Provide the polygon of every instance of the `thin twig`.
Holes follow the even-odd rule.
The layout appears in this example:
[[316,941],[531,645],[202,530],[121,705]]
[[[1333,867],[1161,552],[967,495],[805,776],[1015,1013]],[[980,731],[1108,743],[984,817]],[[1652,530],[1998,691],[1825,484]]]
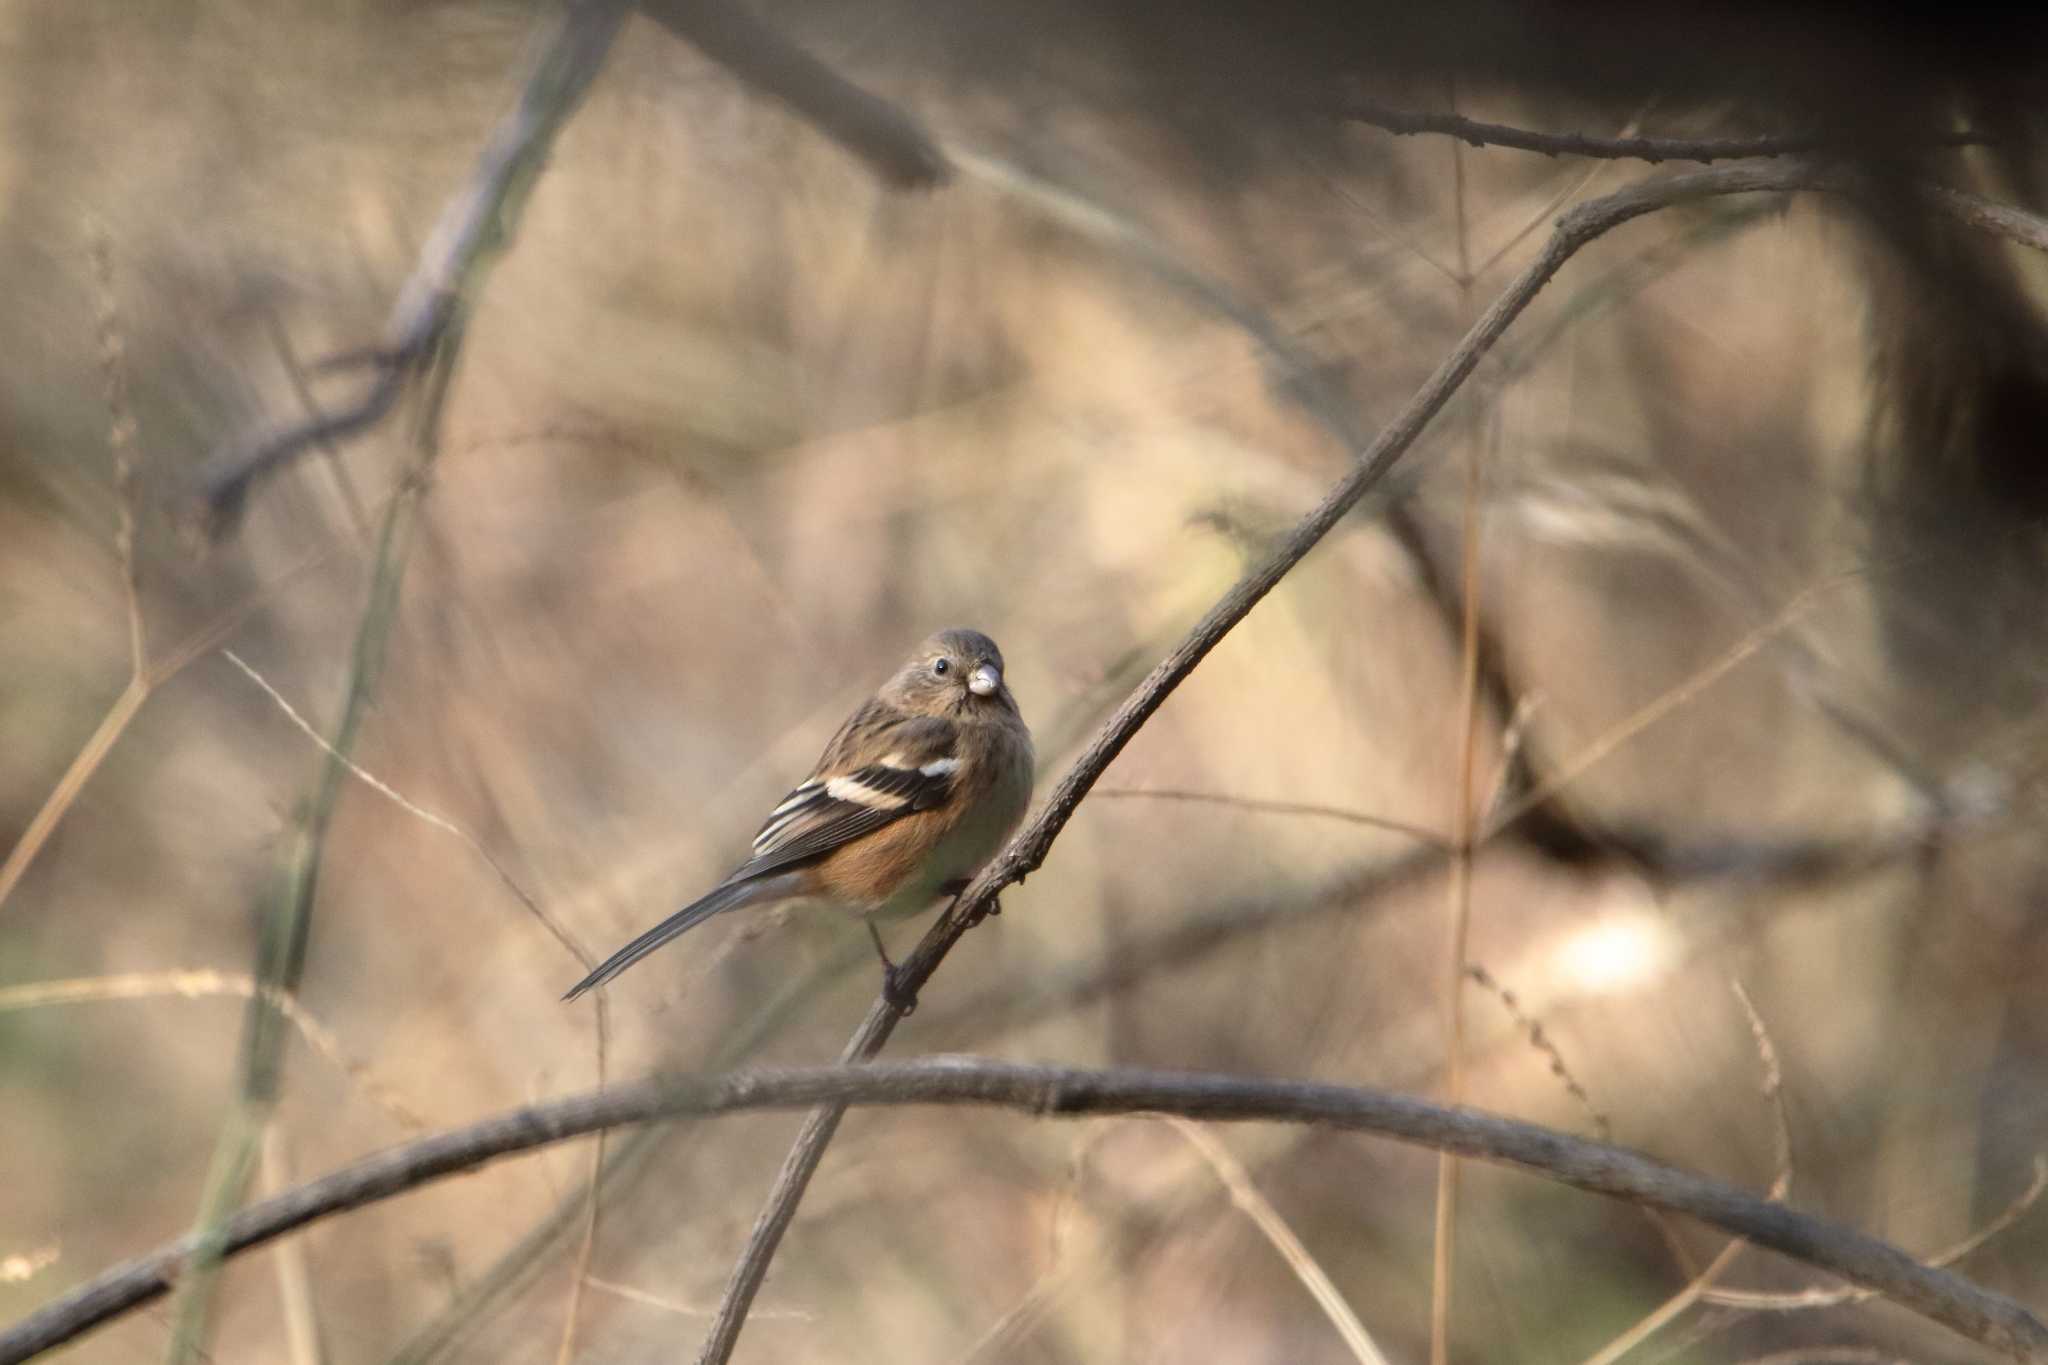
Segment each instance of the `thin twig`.
[[[290,1365],[323,1365],[325,1352],[306,1254],[304,1239],[280,1239],[275,1250],[274,1263],[279,1285],[280,1310],[285,1323]],[[262,1156],[262,1184],[267,1195],[274,1196],[295,1183],[286,1136],[281,1125],[271,1124],[265,1132]]]
[[1080,1192],[1090,1157],[1115,1126],[1106,1123],[1078,1136],[1071,1148],[1066,1177],[1056,1192],[1048,1221],[1046,1268],[1013,1306],[996,1319],[960,1358],[960,1365],[971,1365],[980,1360],[1009,1358],[996,1354],[1025,1332],[1035,1327],[1059,1293],[1082,1276],[1086,1269],[1079,1257],[1071,1254],[1069,1228],[1073,1212],[1081,1207]]
[[[221,1254],[231,1256],[322,1219],[488,1163],[623,1124],[766,1109],[952,1105],[999,1106],[1028,1114],[1060,1117],[1155,1112],[1214,1122],[1288,1122],[1368,1133],[1517,1168],[1582,1190],[1680,1213],[1850,1280],[1988,1347],[2021,1361],[2048,1362],[2048,1326],[2020,1305],[1943,1269],[1924,1265],[1887,1243],[1636,1152],[1496,1115],[1369,1088],[1210,1073],[1066,1068],[941,1056],[920,1061],[658,1078],[515,1109],[466,1127],[385,1151],[233,1215],[222,1229]],[[84,1284],[0,1334],[0,1365],[16,1365],[164,1294],[203,1245],[196,1232]]]
[[[1800,156],[1832,150],[1854,150],[1854,145],[1839,135],[1814,134],[1743,137],[1684,138],[1550,133],[1479,121],[1453,114],[1399,109],[1362,99],[1347,99],[1332,110],[1338,117],[1400,135],[1435,134],[1450,136],[1472,146],[1497,146],[1549,155],[1636,160],[1656,164],[1670,161],[1708,163],[1725,160]],[[1920,142],[1924,147],[1946,149],[1987,144],[1989,135],[1968,131],[1927,134]]]
[[[264,307],[262,316],[293,394],[310,421],[316,426],[325,421],[326,415],[292,343],[288,328],[275,307]],[[372,521],[360,499],[339,447],[332,441],[317,442],[339,493],[349,523],[359,540],[368,543],[372,531]]]
[[1481,962],[1468,962],[1465,969],[1470,980],[1497,999],[1513,1024],[1524,1034],[1530,1046],[1544,1056],[1551,1072],[1586,1115],[1601,1139],[1611,1141],[1613,1137],[1613,1126],[1610,1118],[1593,1103],[1589,1093],[1572,1072],[1560,1050],[1541,1021],[1525,1012],[1517,995],[1501,983]]
[[333,746],[259,671],[230,649],[219,652],[263,692],[297,730],[357,780],[419,820],[457,839],[482,860],[521,904],[587,971],[596,965],[596,959],[511,873],[479,839],[451,820],[415,802]]
[[262,988],[243,1013],[236,1099],[223,1118],[194,1224],[203,1248],[180,1287],[166,1358],[168,1365],[187,1365],[202,1356],[217,1282],[217,1260],[211,1250],[226,1219],[242,1204],[283,1087],[285,1053],[281,1011],[273,1001],[294,998],[303,978],[329,831],[347,769],[345,765],[365,723],[382,675],[391,631],[397,619],[403,576],[437,446],[439,420],[462,331],[455,327],[445,335],[427,375],[415,451],[398,495],[391,500],[380,523],[368,592],[356,623],[336,730],[296,821],[274,890],[264,897],[255,946],[255,977]]
[[[1464,991],[1471,919],[1471,889],[1477,809],[1477,760],[1481,707],[1481,496],[1483,441],[1475,428],[1479,410],[1472,408],[1462,433],[1465,459],[1461,509],[1459,625],[1459,684],[1454,721],[1452,839],[1443,971],[1441,979],[1444,1038],[1443,1095],[1449,1104],[1464,1100]],[[1448,1153],[1439,1153],[1434,1211],[1429,1352],[1432,1365],[1448,1365],[1453,1318],[1457,1217],[1461,1181],[1458,1160]],[[1462,144],[1451,147],[1455,195],[1460,319],[1472,315],[1473,299]]]
[[[1866,1301],[1872,1296],[1868,1291],[1848,1286],[1828,1289],[1815,1288],[1789,1293],[1775,1293],[1710,1287],[1703,1296],[1706,1301],[1721,1306],[1752,1311],[1798,1311],[1834,1307]],[[1947,1268],[1972,1253],[2013,1225],[2048,1189],[2048,1157],[2036,1155],[2031,1183],[1988,1223],[1925,1261],[1927,1265]]]
[[[580,1191],[573,1197],[559,1202],[487,1268],[464,1285],[456,1297],[410,1335],[389,1358],[389,1365],[432,1365],[452,1354],[483,1316],[556,1260],[557,1247],[588,1220],[587,1197]],[[706,1056],[694,1061],[699,1070],[710,1071],[741,1067],[804,1017],[803,1009],[819,1000],[825,986],[874,961],[867,945],[849,940],[807,969],[784,978],[762,1005],[719,1034]],[[674,1129],[651,1125],[612,1142],[600,1175],[600,1197],[643,1178]]]
[[130,678],[0,865],[0,904],[4,904],[55,827],[148,696],[153,684],[140,598],[135,505],[137,426],[129,403],[125,340],[113,282],[112,247],[103,227],[94,222],[90,229],[103,399],[108,415],[108,440],[113,463],[117,513],[115,544],[120,567],[128,634]]
[[1777,1051],[1768,1029],[1749,994],[1739,980],[1730,979],[1730,986],[1744,1012],[1758,1056],[1761,1071],[1760,1090],[1773,1121],[1774,1174],[1768,1197],[1781,1201],[1790,1197],[1795,1171],[1790,1127],[1783,1096],[1783,1074]]
[[[1584,245],[1623,223],[1682,202],[1721,195],[1806,187],[1815,177],[1810,167],[1792,163],[1777,166],[1746,165],[1648,181],[1581,205],[1563,216],[1537,259],[1501,294],[1390,423],[1360,452],[1352,469],[1253,570],[1228,591],[1105,722],[1050,796],[1045,807],[980,874],[901,966],[897,983],[913,997],[961,936],[990,913],[1000,892],[1037,868],[1093,783],[1170,693],[1247,613],[1384,478],[1508,327],[1564,263]],[[730,1278],[720,1314],[699,1355],[700,1365],[721,1365],[728,1359],[750,1303],[844,1110],[828,1105],[806,1118]],[[841,1053],[842,1062],[871,1059],[885,1046],[900,1016],[888,999],[878,999]]]
[[[586,971],[594,969],[597,958],[523,887],[480,840],[450,820],[416,803],[329,743],[263,675],[230,649],[221,654],[267,695],[297,729],[352,776],[421,821],[458,839],[484,861],[524,907]],[[571,1277],[558,1360],[563,1365],[571,1358],[585,1274],[594,1252],[599,1214],[597,1191],[604,1158],[605,1138],[601,1135],[592,1150],[588,1185],[589,1203],[582,1242]],[[608,1081],[609,1000],[602,990],[593,996],[596,1022],[594,1078],[601,1089]]]
[[1227,1191],[1234,1205],[1245,1214],[1281,1257],[1319,1305],[1356,1360],[1363,1365],[1387,1365],[1386,1359],[1348,1302],[1281,1215],[1259,1189],[1240,1160],[1203,1126],[1171,1115],[1165,1121],[1202,1156]]
[[50,792],[0,866],[0,905],[4,905],[78,796],[149,696],[193,662],[231,637],[251,614],[281,588],[334,555],[337,547],[331,546],[309,553],[149,663],[147,671],[132,677]]
[[132,675],[50,792],[0,866],[0,904],[4,904],[86,784],[139,711],[150,690],[144,678]]
[[[1529,216],[1520,228],[1499,244],[1472,271],[1473,279],[1482,278],[1540,228],[1558,211],[1577,198],[1608,168],[1596,161],[1586,167],[1573,181],[1554,193],[1539,211]],[[1655,103],[1654,97],[1626,121],[1618,135],[1624,138],[1633,136],[1643,117]]]
[[[1576,1077],[1543,1021],[1525,1010],[1518,996],[1495,977],[1481,962],[1467,963],[1468,978],[1495,997],[1515,1027],[1522,1032],[1529,1046],[1547,1059],[1552,1074],[1587,1115],[1598,1137],[1612,1142],[1614,1133],[1612,1119],[1593,1102],[1588,1090]],[[1696,1275],[1699,1267],[1669,1218],[1657,1210],[1644,1210],[1676,1261],[1688,1277]]]
[[[692,1317],[710,1317],[714,1309],[689,1304],[595,1276],[587,1276],[585,1282],[591,1288],[631,1302],[681,1316]],[[756,1310],[756,1317],[766,1320],[816,1321],[817,1314],[808,1310],[761,1308]]]
[[1612,1365],[1662,1330],[1698,1301],[1705,1289],[1727,1269],[1748,1244],[1738,1238],[1725,1244],[1712,1260],[1681,1288],[1587,1359],[1583,1365]]
[[[1746,1015],[1762,1072],[1761,1090],[1773,1117],[1775,1158],[1773,1180],[1766,1198],[1780,1204],[1789,1196],[1793,1179],[1793,1162],[1789,1126],[1783,1102],[1783,1078],[1777,1052],[1766,1025],[1740,981],[1731,981],[1731,986]],[[1749,1244],[1739,1238],[1726,1244],[1706,1267],[1690,1278],[1686,1285],[1589,1358],[1584,1365],[1612,1365],[1659,1332],[1705,1296]]]
[[1389,818],[1329,805],[1268,800],[1215,793],[1178,789],[1099,787],[1091,794],[1097,799],[1146,799],[1216,805],[1266,814],[1299,816],[1329,819],[1400,835],[1431,847],[1448,849],[1449,845],[1442,835],[1415,825]]
[[1823,596],[1867,575],[1868,569],[1859,567],[1836,573],[1813,583],[1790,599],[1775,617],[1748,632],[1702,670],[1692,675],[1681,685],[1664,692],[1598,736],[1580,752],[1495,815],[1488,828],[1487,838],[1541,805],[1672,711],[1679,709],[1765,647],[1816,606]]

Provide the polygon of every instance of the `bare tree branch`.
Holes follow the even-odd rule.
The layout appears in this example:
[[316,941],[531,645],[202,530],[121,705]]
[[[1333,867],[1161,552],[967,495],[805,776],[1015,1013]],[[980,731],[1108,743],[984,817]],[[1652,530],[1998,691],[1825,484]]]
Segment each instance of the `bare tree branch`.
[[800,116],[862,161],[894,189],[929,189],[945,182],[953,172],[947,158],[920,123],[891,104],[858,87],[741,7],[716,0],[640,0],[639,10],[716,61],[749,87],[786,103]]
[[[257,434],[215,453],[197,472],[198,516],[207,532],[215,535],[234,522],[254,482],[314,447],[335,445],[382,423],[474,292],[480,272],[511,241],[525,196],[560,132],[605,64],[613,39],[634,5],[631,0],[569,0],[553,32],[542,45],[515,108],[493,130],[470,181],[451,199],[394,307],[380,343],[351,359],[371,369],[371,380],[353,400],[328,412]],[[891,187],[904,189],[937,186],[951,174],[948,161],[921,126],[898,109],[853,85],[749,13],[711,0],[644,0],[638,7],[756,89],[778,98],[864,162]]]
[[232,523],[256,480],[315,446],[342,441],[372,428],[391,412],[406,386],[432,356],[473,295],[481,273],[512,238],[524,201],[559,133],[602,68],[616,33],[632,8],[629,0],[570,0],[539,53],[517,103],[492,132],[470,181],[450,200],[394,306],[382,340],[368,361],[375,373],[367,389],[352,402],[336,410],[260,434],[216,453],[197,472],[199,513],[208,530],[216,533]]
[[[1843,137],[1818,133],[1745,137],[1685,138],[1550,133],[1479,121],[1454,114],[1396,109],[1365,99],[1343,101],[1335,110],[1339,117],[1399,135],[1445,134],[1473,146],[1497,146],[1559,156],[1639,160],[1654,164],[1670,161],[1709,163],[1724,160],[1801,156],[1833,150],[1851,150]],[[1969,131],[1931,133],[1920,144],[1928,148],[1954,148],[1983,145],[1993,140],[1986,134]]]
[[[1211,1073],[1119,1069],[1098,1071],[940,1056],[915,1062],[743,1072],[711,1077],[656,1078],[512,1110],[475,1124],[384,1151],[241,1211],[224,1227],[224,1254],[237,1254],[331,1215],[361,1207],[498,1159],[627,1124],[666,1118],[817,1106],[986,1105],[1050,1117],[1162,1112],[1201,1120],[1305,1123],[1368,1133],[1525,1170],[1575,1188],[1683,1214],[1851,1281],[2019,1361],[2048,1362],[2048,1326],[2019,1305],[1948,1271],[1924,1265],[1893,1245],[1622,1147],[1584,1139],[1522,1121],[1368,1088]],[[0,1365],[17,1365],[168,1292],[198,1248],[198,1237],[189,1235],[148,1255],[116,1267],[0,1334]]]
[[[1361,453],[1353,468],[1254,569],[1229,590],[1106,721],[1051,794],[1046,805],[942,916],[899,970],[897,984],[913,998],[961,936],[995,910],[999,893],[1041,865],[1052,844],[1092,785],[1155,710],[1206,655],[1303,557],[1381,481],[1513,321],[1571,255],[1599,236],[1629,220],[1678,204],[1720,195],[1839,187],[1836,176],[1803,162],[1752,164],[1649,180],[1579,206],[1563,216],[1540,254],[1488,308],[1422,387]],[[800,1131],[727,1285],[726,1299],[699,1356],[700,1365],[726,1362],[771,1258],[844,1111],[827,1105],[811,1115]],[[886,1000],[878,999],[840,1054],[842,1063],[868,1060],[884,1047],[900,1015]]]

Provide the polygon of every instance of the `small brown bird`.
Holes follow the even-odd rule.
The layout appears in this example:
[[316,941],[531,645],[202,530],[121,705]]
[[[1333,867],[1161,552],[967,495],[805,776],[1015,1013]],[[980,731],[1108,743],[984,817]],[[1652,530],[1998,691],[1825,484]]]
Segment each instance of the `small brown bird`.
[[752,855],[714,889],[625,945],[568,992],[567,1000],[611,979],[664,943],[719,913],[745,906],[811,897],[838,902],[865,916],[885,968],[885,991],[903,1008],[895,972],[872,919],[914,914],[942,895],[959,893],[1012,833],[1030,803],[1034,758],[1029,731],[1004,680],[1002,654],[991,638],[971,629],[948,629],[933,635],[839,730],[808,777],[771,812],[753,842]]

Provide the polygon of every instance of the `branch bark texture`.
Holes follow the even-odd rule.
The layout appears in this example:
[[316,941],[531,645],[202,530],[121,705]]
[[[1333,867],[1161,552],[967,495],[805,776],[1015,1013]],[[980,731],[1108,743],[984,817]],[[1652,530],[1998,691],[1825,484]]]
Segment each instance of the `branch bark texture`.
[[[526,1107],[380,1153],[237,1213],[225,1226],[224,1253],[234,1255],[316,1222],[506,1157],[633,1122],[809,1106],[991,1106],[1060,1117],[1156,1112],[1210,1121],[1274,1121],[1358,1131],[1522,1169],[1568,1186],[1685,1215],[1847,1279],[2021,1362],[2048,1362],[2048,1327],[2025,1308],[1945,1270],[1924,1265],[1898,1248],[1706,1176],[1671,1166],[1637,1152],[1496,1115],[1368,1088],[1223,1074],[1125,1069],[1100,1071],[939,1056],[916,1062],[744,1072],[708,1077],[657,1078]],[[189,1236],[110,1271],[0,1334],[0,1365],[18,1365],[167,1292],[199,1247]]]

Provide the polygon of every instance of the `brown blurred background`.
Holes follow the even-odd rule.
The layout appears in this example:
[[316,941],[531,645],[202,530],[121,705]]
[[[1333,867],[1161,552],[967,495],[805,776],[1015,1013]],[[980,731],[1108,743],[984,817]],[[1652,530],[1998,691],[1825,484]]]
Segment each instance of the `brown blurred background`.
[[[1243,1070],[1443,1092],[1449,895],[1441,861],[1401,834],[1251,802],[1309,804],[1449,831],[1461,752],[1458,564],[1476,535],[1485,663],[1475,761],[1482,796],[1559,784],[1474,867],[1465,1078],[1472,1103],[1594,1133],[1531,1021],[1621,1142],[1763,1189],[1783,1109],[1797,1205],[1933,1254],[2006,1208],[2048,1142],[2040,852],[2042,262],[1879,195],[1713,200],[1617,230],[1569,263],[1402,465],[1403,532],[1354,516],[1235,631],[1141,732],[1032,878],[948,961],[890,1051]],[[598,957],[716,879],[852,704],[931,628],[973,624],[1001,642],[1049,783],[1132,684],[1348,462],[1239,329],[1119,251],[977,182],[902,195],[655,24],[633,19],[545,169],[522,225],[474,302],[356,760],[452,833],[351,779],[337,792],[257,1195],[415,1134],[596,1083],[594,1010],[556,1000],[585,970],[503,883],[490,858]],[[428,232],[515,90],[539,8],[517,3],[70,0],[1,9],[0,847],[24,839],[129,675],[121,509],[135,508],[138,609],[154,660],[256,595],[224,644],[330,734],[420,407],[261,483],[229,536],[196,554],[171,516],[201,460],[239,435],[350,391],[318,362],[372,343]],[[1273,322],[1368,430],[1391,415],[1539,244],[1557,210],[1662,170],[1394,135],[1338,117],[1347,98],[1587,134],[1737,135],[1824,127],[1908,172],[2035,208],[2042,164],[2027,35],[1919,15],[1848,45],[1829,11],[1679,24],[1661,10],[1471,5],[1426,18],[1373,9],[795,6],[761,13],[941,134],[1104,203]],[[323,756],[254,681],[211,648],[154,685],[0,906],[0,1319],[191,1226],[242,1081],[246,983]],[[738,1355],[752,1361],[1344,1361],[1353,1355],[1196,1146],[1168,1125],[889,1111],[848,1119],[772,1271]],[[226,1269],[206,1341],[218,1361],[555,1360],[571,1299],[591,1150],[575,1144],[374,1207]],[[619,1136],[576,1318],[576,1359],[636,1362],[690,1354],[798,1120],[771,1115]],[[877,985],[864,934],[825,912],[715,921],[613,986],[608,1074],[833,1057]],[[1581,1361],[1686,1282],[1686,1262],[1644,1216],[1517,1175],[1471,1169],[1459,1218],[1454,1359]],[[1395,1362],[1427,1358],[1434,1157],[1352,1137],[1247,1125],[1217,1133]],[[1696,1307],[1629,1358],[1732,1362],[1811,1346],[1933,1362],[1984,1358],[1903,1312],[1867,1305],[1795,1312]],[[1961,1266],[2037,1307],[2048,1301],[2036,1211]],[[87,1339],[73,1360],[161,1358],[177,1311],[165,1304]],[[1814,1277],[1758,1253],[1727,1283],[1790,1291]],[[1784,1073],[1775,1105],[1735,980],[1748,988]],[[1998,144],[1929,153],[1914,137],[1967,125]],[[1643,707],[1706,680],[1637,730]]]

